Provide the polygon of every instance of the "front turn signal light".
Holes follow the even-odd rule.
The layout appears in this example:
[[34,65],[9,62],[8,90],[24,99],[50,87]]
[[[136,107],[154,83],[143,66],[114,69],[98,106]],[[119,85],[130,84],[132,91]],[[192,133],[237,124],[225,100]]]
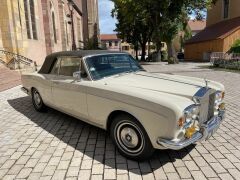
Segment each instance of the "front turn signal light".
[[222,94],[222,98],[223,100],[225,96],[225,92],[223,90]]
[[183,127],[183,126],[185,122],[185,117],[181,117],[178,121],[178,125],[179,127]]

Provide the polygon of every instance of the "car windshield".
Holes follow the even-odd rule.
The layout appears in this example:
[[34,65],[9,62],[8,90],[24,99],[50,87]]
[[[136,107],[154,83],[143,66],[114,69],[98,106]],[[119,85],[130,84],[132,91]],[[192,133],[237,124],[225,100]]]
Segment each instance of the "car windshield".
[[86,58],[86,63],[88,67],[90,73],[94,81],[95,80],[101,79],[106,77],[124,73],[140,71],[143,70],[143,69],[133,57],[127,54],[109,54],[107,55],[99,55]]

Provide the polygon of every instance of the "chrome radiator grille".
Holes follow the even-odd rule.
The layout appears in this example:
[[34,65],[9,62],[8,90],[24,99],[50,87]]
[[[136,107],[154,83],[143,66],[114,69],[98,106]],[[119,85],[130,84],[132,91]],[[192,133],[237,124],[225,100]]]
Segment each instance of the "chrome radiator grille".
[[215,97],[215,93],[213,93],[209,95],[209,103],[208,107],[209,105],[208,110],[208,116],[207,120],[211,119],[214,115],[214,111]]
[[205,95],[200,98],[200,113],[199,122],[202,123],[203,123],[211,119],[214,115],[214,111],[215,97],[215,92],[211,91],[207,91]]

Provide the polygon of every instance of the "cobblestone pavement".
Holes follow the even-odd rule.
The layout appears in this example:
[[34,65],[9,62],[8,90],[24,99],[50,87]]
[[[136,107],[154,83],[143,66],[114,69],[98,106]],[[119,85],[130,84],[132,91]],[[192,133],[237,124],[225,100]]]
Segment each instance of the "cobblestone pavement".
[[21,84],[20,77],[20,73],[17,71],[10,70],[4,66],[0,63],[0,92],[16,86],[20,84]]
[[179,151],[165,150],[157,150],[153,157],[149,161],[137,163],[120,156],[110,140],[108,134],[102,130],[87,124],[54,110],[49,109],[47,113],[39,113],[34,110],[30,98],[24,95],[20,90],[19,86],[0,93],[0,179],[78,179],[82,180],[87,179],[168,179],[221,179],[225,180],[236,179],[240,179],[240,100],[240,74],[206,69],[202,69],[195,64],[187,63],[188,64],[170,65],[159,64],[155,65],[145,65],[146,70],[156,73],[162,72],[201,77],[206,77],[210,79],[222,82],[226,87],[226,101],[228,105],[228,109],[226,119],[214,136],[207,141],[193,145]]

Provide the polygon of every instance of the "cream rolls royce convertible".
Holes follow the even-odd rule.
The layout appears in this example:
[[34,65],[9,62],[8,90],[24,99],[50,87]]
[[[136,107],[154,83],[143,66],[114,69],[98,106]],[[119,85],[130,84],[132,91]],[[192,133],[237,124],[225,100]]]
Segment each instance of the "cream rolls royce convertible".
[[45,61],[38,72],[30,73],[26,73],[22,75],[22,90],[32,97],[33,106],[38,111],[44,111],[47,106],[51,107],[81,120],[108,131],[119,152],[129,158],[137,160],[144,160],[151,156],[155,149],[169,149],[178,150],[198,141],[206,140],[214,134],[219,127],[224,118],[225,111],[224,96],[224,86],[220,83],[204,79],[176,75],[162,74],[157,74],[146,72],[132,56],[126,53],[103,51],[102,50],[92,51],[80,50],[82,51],[71,51],[54,53],[46,57]]

